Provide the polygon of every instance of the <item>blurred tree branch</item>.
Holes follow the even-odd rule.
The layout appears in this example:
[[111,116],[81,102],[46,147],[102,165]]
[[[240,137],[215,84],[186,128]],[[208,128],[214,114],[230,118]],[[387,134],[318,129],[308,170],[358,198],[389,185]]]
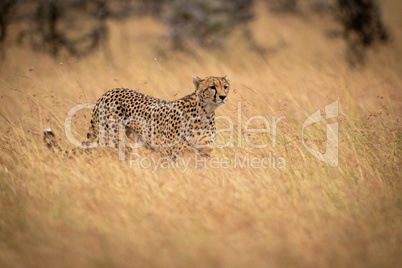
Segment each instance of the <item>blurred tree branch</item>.
[[[171,42],[173,48],[184,50],[191,48],[192,44],[196,43],[205,48],[224,47],[228,36],[235,28],[240,28],[253,49],[263,51],[254,41],[253,36],[246,24],[255,18],[254,10],[256,0],[103,0],[1,0],[0,5],[0,43],[4,43],[10,36],[7,31],[10,24],[20,24],[17,42],[27,42],[35,50],[42,50],[56,56],[62,51],[75,56],[84,56],[94,51],[102,45],[108,38],[107,20],[121,20],[134,16],[150,15],[161,21],[168,26],[167,36]],[[352,65],[363,63],[366,49],[379,42],[388,41],[389,35],[382,22],[381,13],[376,0],[315,0],[310,3],[318,7],[324,7],[336,17],[339,23],[343,28],[343,37],[347,44],[347,59]],[[260,0],[267,2],[270,10],[280,14],[287,13],[302,14],[300,0]],[[2,45],[0,49],[6,49]]]
[[225,37],[232,31],[235,26],[242,25],[253,18],[253,0],[196,0],[192,1],[180,0],[39,0],[4,0],[0,5],[0,43],[6,39],[7,27],[13,23],[25,24],[18,36],[21,43],[27,41],[34,50],[43,50],[55,56],[63,50],[74,56],[82,56],[92,52],[97,48],[107,39],[108,34],[107,19],[120,20],[131,16],[152,15],[168,25],[170,29],[168,35],[174,48],[185,49],[187,40],[194,39],[204,47],[220,46],[224,41]]
[[385,42],[389,40],[389,35],[383,24],[380,10],[376,1],[374,0],[337,0],[338,14],[338,18],[343,27],[343,36],[347,44],[347,51],[346,53],[347,59],[351,65],[356,65],[364,63],[366,49],[379,42]]

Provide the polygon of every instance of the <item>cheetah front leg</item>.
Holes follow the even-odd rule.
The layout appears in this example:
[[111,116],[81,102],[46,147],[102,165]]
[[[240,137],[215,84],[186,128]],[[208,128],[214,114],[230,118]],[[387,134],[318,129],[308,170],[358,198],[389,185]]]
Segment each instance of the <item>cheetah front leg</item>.
[[197,149],[197,153],[202,156],[205,157],[209,158],[210,157],[213,150],[213,146],[212,142],[208,142],[203,145],[204,146],[206,147],[200,148]]
[[189,144],[193,149],[194,147],[195,152],[204,157],[210,158],[208,157],[210,157],[213,150],[214,141],[212,137],[209,135],[206,135],[198,137],[198,139],[194,141],[189,143]]

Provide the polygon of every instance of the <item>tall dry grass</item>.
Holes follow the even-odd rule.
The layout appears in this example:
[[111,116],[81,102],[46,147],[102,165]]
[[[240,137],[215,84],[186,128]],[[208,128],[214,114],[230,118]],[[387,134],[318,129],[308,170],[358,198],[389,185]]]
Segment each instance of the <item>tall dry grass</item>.
[[[325,39],[321,33],[334,23],[322,17],[301,18],[269,16],[261,9],[257,20],[251,25],[257,41],[269,48],[265,56],[250,51],[240,37],[233,35],[226,51],[210,52],[195,49],[193,54],[163,51],[167,41],[159,37],[164,31],[164,27],[148,18],[112,25],[111,41],[102,52],[81,60],[65,57],[55,60],[46,55],[15,46],[7,48],[6,58],[0,65],[0,216],[0,267],[136,267],[149,266],[172,267],[272,267],[399,267],[402,261],[401,120],[402,55],[400,3],[382,0],[385,21],[393,33],[393,43],[370,54],[365,68],[350,70],[343,59],[343,41],[336,39]],[[232,83],[229,102],[217,110],[217,115],[224,115],[234,121],[234,146],[215,150],[213,155],[222,159],[226,157],[233,162],[238,155],[265,157],[272,153],[286,160],[286,168],[204,168],[192,165],[187,169],[173,167],[157,169],[131,168],[129,158],[119,162],[117,151],[112,149],[94,149],[91,154],[81,154],[68,158],[52,152],[43,145],[42,129],[53,128],[62,147],[71,148],[64,135],[64,118],[69,109],[78,103],[93,102],[105,91],[114,87],[129,87],[150,95],[170,100],[193,92],[192,76],[228,75]],[[333,168],[312,157],[302,145],[301,126],[309,115],[335,100],[339,100],[339,166]],[[245,121],[253,115],[260,115],[269,119],[285,115],[286,119],[278,123],[276,148],[271,144],[272,131],[266,134],[256,133],[249,135],[253,142],[270,144],[266,149],[254,149],[245,145],[244,135],[240,136],[242,147],[238,142],[239,127],[244,130]],[[325,123],[318,123],[305,131],[311,147],[325,151]],[[84,111],[74,118],[74,133],[83,140],[88,126],[90,111]],[[154,151],[136,150],[144,157],[156,157]],[[241,100],[241,127],[238,123],[238,104]],[[218,121],[218,128],[227,127],[227,121]],[[228,139],[227,132],[219,137],[220,142]],[[261,121],[255,121],[252,126],[261,128]]]

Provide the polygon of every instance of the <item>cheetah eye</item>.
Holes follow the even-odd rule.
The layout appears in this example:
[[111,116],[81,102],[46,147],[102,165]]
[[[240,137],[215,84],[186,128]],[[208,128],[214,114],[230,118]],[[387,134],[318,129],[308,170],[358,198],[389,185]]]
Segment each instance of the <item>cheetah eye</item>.
[[216,87],[214,86],[210,86],[211,89],[216,90]]
[[224,89],[227,89],[229,87],[226,85],[225,84]]

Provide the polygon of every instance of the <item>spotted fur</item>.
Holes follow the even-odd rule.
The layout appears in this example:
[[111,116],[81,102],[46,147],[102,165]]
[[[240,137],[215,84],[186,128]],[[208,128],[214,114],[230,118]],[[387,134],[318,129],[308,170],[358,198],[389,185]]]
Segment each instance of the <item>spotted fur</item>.
[[146,95],[131,89],[121,88],[116,88],[104,93],[94,106],[90,129],[87,136],[89,141],[111,146],[119,142],[119,126],[124,127],[125,133],[129,136],[151,148],[161,150],[164,155],[171,156],[174,160],[184,149],[194,148],[203,155],[208,155],[214,143],[216,130],[215,123],[215,109],[225,103],[230,89],[228,78],[224,77],[207,77],[203,79],[194,76],[195,92],[177,100],[167,101]]

